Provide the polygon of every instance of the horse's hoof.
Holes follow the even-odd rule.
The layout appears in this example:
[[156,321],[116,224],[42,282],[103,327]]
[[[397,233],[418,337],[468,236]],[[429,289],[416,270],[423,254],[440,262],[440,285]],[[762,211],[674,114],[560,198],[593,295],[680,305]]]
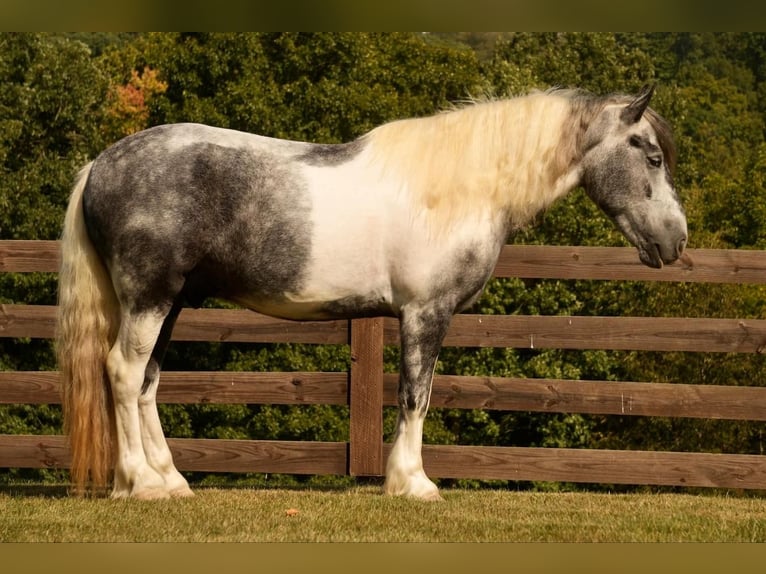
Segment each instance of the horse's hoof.
[[187,498],[194,497],[195,493],[187,486],[186,487],[182,487],[174,489],[170,492],[170,496],[174,498]]
[[441,496],[437,487],[429,480],[427,485],[420,485],[420,488],[416,488],[411,485],[410,488],[402,487],[394,488],[391,483],[386,483],[383,490],[386,495],[393,496],[400,496],[408,498],[417,499],[431,502],[434,501],[441,501],[445,500]]
[[170,493],[166,489],[162,488],[147,488],[141,490],[132,492],[130,497],[139,500],[157,500],[170,498]]
[[437,490],[436,492],[431,492],[426,494],[422,496],[416,497],[422,500],[430,502],[443,502],[444,499]]

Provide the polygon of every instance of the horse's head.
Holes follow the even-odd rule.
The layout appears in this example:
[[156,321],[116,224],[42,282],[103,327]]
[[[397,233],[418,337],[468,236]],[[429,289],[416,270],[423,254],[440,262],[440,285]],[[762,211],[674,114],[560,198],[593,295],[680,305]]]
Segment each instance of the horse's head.
[[588,195],[616,224],[629,241],[638,249],[640,260],[647,266],[659,268],[680,258],[687,241],[687,226],[685,214],[673,184],[675,150],[670,130],[664,120],[648,107],[654,87],[646,87],[633,99],[606,105],[585,130],[583,145],[584,153],[582,160],[583,176],[582,182]]

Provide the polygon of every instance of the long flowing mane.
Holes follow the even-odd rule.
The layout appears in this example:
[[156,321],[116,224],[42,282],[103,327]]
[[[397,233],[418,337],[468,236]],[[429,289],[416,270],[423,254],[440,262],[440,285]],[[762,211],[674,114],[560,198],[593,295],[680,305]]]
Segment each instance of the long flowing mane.
[[[583,152],[582,140],[589,123],[608,105],[631,101],[628,96],[618,95],[600,97],[581,90],[552,89],[515,98],[480,101],[428,117],[396,121],[380,126],[368,134],[371,145],[373,162],[381,166],[386,176],[399,178],[421,210],[428,214],[430,221],[438,227],[447,226],[451,220],[477,210],[490,213],[506,208],[513,227],[523,226],[538,212],[557,199],[562,193],[560,178],[565,177],[567,169]],[[647,117],[656,131],[669,165],[675,165],[675,152],[669,127],[655,112],[648,110]]]

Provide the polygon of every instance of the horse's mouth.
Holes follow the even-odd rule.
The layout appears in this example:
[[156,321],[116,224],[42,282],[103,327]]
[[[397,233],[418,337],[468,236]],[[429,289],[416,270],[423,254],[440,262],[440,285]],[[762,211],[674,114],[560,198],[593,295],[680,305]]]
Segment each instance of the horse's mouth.
[[663,267],[663,261],[660,246],[655,242],[645,237],[641,234],[637,232],[635,224],[629,217],[624,214],[619,214],[614,219],[618,227],[629,241],[636,247],[641,262],[648,267],[659,269]]
[[[649,244],[639,244],[637,247],[640,261],[645,265],[652,268],[661,269],[664,263],[660,253],[660,247],[655,243],[651,243]],[[668,264],[673,261],[667,261]]]
[[671,264],[685,256],[686,236],[684,236],[671,246],[665,246],[656,242],[640,242],[636,244],[641,262],[647,266],[652,268],[661,269],[664,264]]
[[678,229],[675,234],[667,233],[668,237],[662,237],[662,241],[658,241],[659,237],[651,233],[644,233],[639,231],[639,227],[628,217],[624,215],[619,215],[614,219],[619,228],[630,242],[637,248],[640,261],[645,265],[651,268],[660,269],[666,264],[671,264],[681,257],[685,249],[687,238],[685,229]]

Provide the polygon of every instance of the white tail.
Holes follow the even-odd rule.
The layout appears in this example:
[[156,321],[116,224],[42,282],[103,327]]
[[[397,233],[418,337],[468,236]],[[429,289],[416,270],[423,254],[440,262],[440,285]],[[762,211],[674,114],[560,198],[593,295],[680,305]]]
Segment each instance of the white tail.
[[63,397],[64,430],[68,434],[71,451],[71,479],[76,492],[82,493],[89,487],[99,491],[107,486],[114,456],[114,421],[113,402],[105,365],[107,355],[115,340],[119,322],[119,308],[109,275],[88,237],[82,210],[82,197],[92,164],[87,164],[78,175],[70,199],[65,218],[61,244],[61,267],[59,275],[59,290],[57,340],[57,355],[61,377]]

